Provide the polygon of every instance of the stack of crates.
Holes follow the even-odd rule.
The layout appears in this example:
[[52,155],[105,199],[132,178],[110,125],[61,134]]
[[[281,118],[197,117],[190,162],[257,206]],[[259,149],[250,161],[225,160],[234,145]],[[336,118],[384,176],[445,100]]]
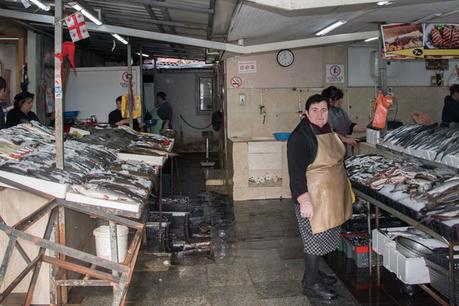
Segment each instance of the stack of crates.
[[[347,258],[353,259],[357,267],[360,268],[369,267],[369,243],[368,234],[364,233],[341,233],[341,244],[339,249],[344,252]],[[376,259],[375,255],[372,251],[370,257],[371,255],[372,266],[376,263]]]

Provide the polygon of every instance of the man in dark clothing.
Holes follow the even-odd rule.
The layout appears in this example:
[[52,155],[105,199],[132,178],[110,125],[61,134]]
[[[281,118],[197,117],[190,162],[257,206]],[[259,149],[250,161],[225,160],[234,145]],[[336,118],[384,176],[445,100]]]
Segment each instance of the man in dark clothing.
[[167,97],[165,93],[163,92],[158,92],[156,96],[158,105],[158,107],[156,110],[158,116],[162,121],[162,127],[160,128],[167,129],[172,129],[171,120],[172,122],[172,107],[166,99]]
[[[108,120],[109,124],[118,126],[125,125],[129,125],[129,119],[127,118],[123,118],[122,115],[121,108],[121,104],[122,96],[118,96],[116,100],[116,104],[117,108],[111,112],[109,114],[109,118]],[[139,129],[139,124],[138,120],[134,118],[133,121],[133,126],[134,130],[138,131]]]
[[5,122],[5,116],[3,111],[3,107],[6,106],[6,101],[4,101],[4,97],[6,93],[6,81],[4,78],[0,77],[0,129],[2,129],[6,127]]
[[445,125],[449,125],[450,123],[454,123],[459,124],[459,84],[455,84],[450,87],[450,95],[445,97],[444,101],[444,105],[442,113],[442,124]]

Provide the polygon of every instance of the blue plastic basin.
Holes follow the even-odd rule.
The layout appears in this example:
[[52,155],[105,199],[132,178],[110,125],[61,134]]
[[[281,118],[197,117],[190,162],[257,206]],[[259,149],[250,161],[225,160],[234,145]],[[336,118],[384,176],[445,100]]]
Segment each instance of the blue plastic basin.
[[289,132],[275,132],[277,133],[273,133],[274,137],[277,141],[287,141],[289,138],[291,133]]
[[69,118],[77,117],[79,113],[79,111],[66,111],[68,112],[64,112],[64,117]]

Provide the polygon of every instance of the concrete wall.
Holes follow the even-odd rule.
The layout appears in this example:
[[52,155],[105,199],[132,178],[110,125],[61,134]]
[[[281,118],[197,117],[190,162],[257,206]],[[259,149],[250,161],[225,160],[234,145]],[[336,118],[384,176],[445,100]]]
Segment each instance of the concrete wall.
[[9,93],[10,93],[8,102],[12,103],[13,98],[16,94],[16,48],[17,50],[16,42],[4,42],[0,44],[0,62],[2,66],[2,71],[0,71],[1,76],[5,77],[5,70],[10,70],[10,81],[7,85],[9,89]]
[[[205,150],[204,140],[201,135],[201,130],[193,129],[182,121],[180,114],[187,122],[196,127],[207,127],[211,122],[212,111],[206,114],[198,114],[196,108],[197,90],[198,92],[197,80],[198,76],[213,75],[212,71],[166,71],[156,72],[154,78],[154,88],[155,94],[162,91],[166,93],[169,101],[173,109],[173,116],[172,123],[173,129],[177,131],[176,146],[177,151],[197,152],[201,152]],[[215,131],[211,149],[216,150],[218,145],[218,135]],[[145,101],[149,111],[152,110],[154,101]],[[211,126],[204,130],[213,130]]]
[[[277,131],[291,131],[297,124],[299,119],[298,110],[303,111],[306,99],[311,95],[319,92],[327,86],[334,85],[342,89],[345,94],[343,106],[353,121],[366,125],[370,119],[371,102],[375,96],[375,87],[347,87],[347,47],[324,47],[298,50],[294,50],[295,60],[291,67],[280,67],[276,61],[276,53],[235,57],[226,60],[227,115],[228,125],[227,137],[249,137],[268,136]],[[392,87],[395,95],[395,103],[389,114],[389,119],[397,119],[407,123],[412,122],[410,115],[415,110],[424,112],[430,115],[438,122],[441,118],[441,112],[443,105],[443,97],[449,93],[448,87]],[[343,64],[345,68],[345,76],[344,83],[338,84],[330,84],[325,82],[325,64]],[[257,64],[257,73],[247,74],[238,73],[238,61],[256,60]],[[234,88],[230,82],[235,75],[242,79],[242,87]],[[259,109],[259,105],[265,105],[266,117],[264,124]],[[246,106],[239,105],[239,94],[246,94]]]

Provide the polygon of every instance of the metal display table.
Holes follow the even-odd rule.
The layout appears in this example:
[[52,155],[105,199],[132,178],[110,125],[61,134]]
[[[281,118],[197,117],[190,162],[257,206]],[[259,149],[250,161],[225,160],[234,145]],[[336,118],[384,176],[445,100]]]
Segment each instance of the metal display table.
[[[384,203],[365,193],[353,187],[356,196],[368,201],[368,228],[370,240],[370,246],[372,245],[371,236],[372,238],[371,231],[370,205],[375,206],[376,210],[375,228],[378,229],[379,225],[380,209],[381,209],[402,220],[408,224],[428,234],[434,238],[444,242],[448,245],[449,262],[448,269],[448,279],[449,299],[447,301],[429,286],[424,284],[418,285],[439,303],[442,305],[455,305],[456,296],[455,295],[454,258],[454,247],[459,245],[459,241],[450,239],[451,235],[447,235],[450,237],[445,237],[445,235],[439,234],[436,230],[421,223],[417,220]],[[376,273],[377,271],[377,285],[380,286],[380,266],[379,261],[381,257],[377,256]],[[371,250],[369,253],[369,271],[371,274]]]
[[[132,276],[144,233],[144,224],[115,214],[120,212],[97,207],[93,207],[52,197],[47,194],[1,177],[0,182],[47,199],[46,204],[42,206],[15,224],[9,226],[0,215],[0,230],[6,233],[9,239],[0,268],[0,286],[3,282],[14,250],[15,248],[26,263],[26,267],[0,294],[0,304],[13,291],[28,274],[32,271],[32,277],[30,281],[25,299],[24,305],[30,305],[37,282],[39,272],[43,263],[49,264],[52,268],[50,303],[56,305],[67,304],[67,288],[77,286],[113,286],[113,298],[112,305],[123,305]],[[65,220],[65,210],[72,210],[96,218],[108,221],[109,225],[111,258],[114,260],[108,260],[66,245]],[[117,224],[127,226],[134,234],[128,247],[127,254],[123,262],[118,263],[118,253]],[[39,220],[49,215],[45,231],[42,237],[30,234],[25,231]],[[39,247],[38,255],[31,260],[21,244],[24,240]],[[75,272],[83,277],[76,279],[68,279],[67,272]]]

